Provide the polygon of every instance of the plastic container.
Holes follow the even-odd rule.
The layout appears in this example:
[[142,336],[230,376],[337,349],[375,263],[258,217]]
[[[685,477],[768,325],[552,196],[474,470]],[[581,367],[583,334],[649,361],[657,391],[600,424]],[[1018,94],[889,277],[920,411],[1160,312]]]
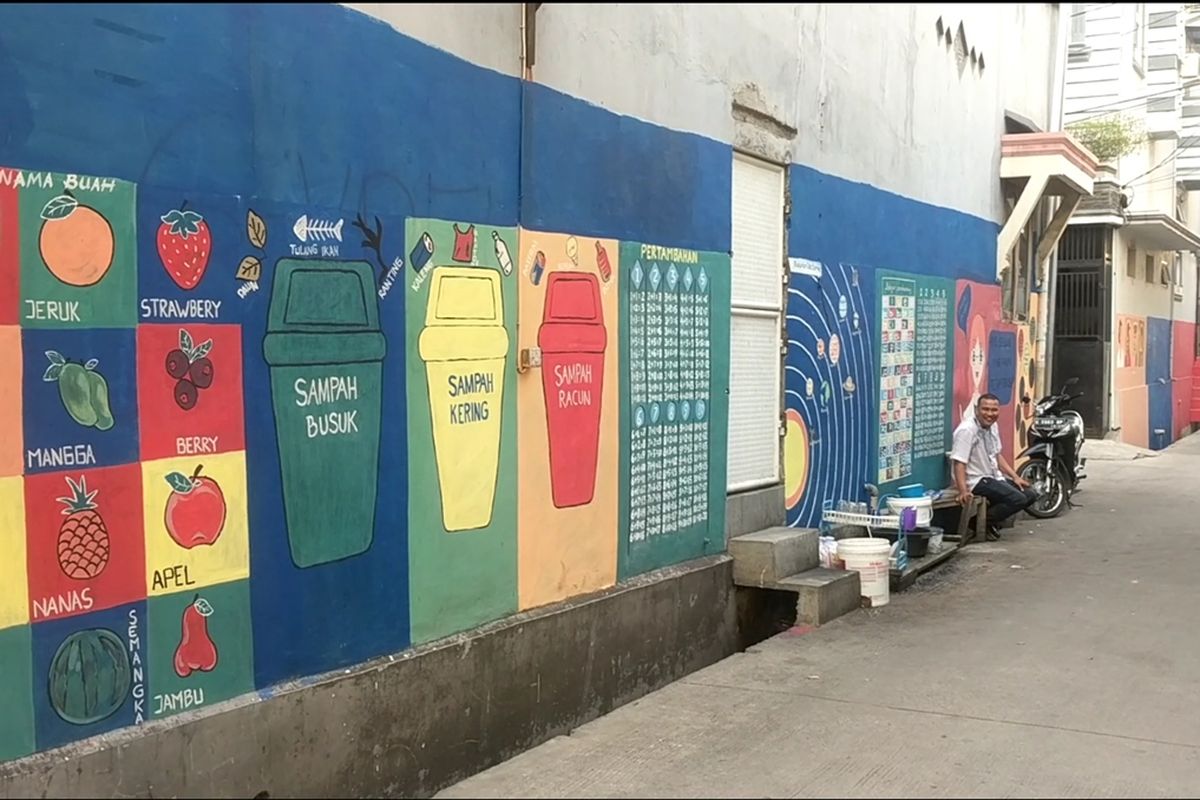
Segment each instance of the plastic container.
[[913,498],[922,497],[925,493],[924,485],[918,483],[899,487],[897,490],[898,495],[903,498]]
[[510,342],[504,323],[500,272],[488,268],[443,266],[433,269],[424,328],[417,345],[426,369],[436,466],[441,494],[443,525],[448,532],[480,529],[491,523],[498,474],[505,367]]
[[599,283],[594,273],[557,271],[550,274],[547,282],[543,320],[537,337],[542,353],[542,377],[547,418],[552,502],[558,508],[586,505],[594,498],[603,392],[603,377],[607,334],[604,324]]
[[936,554],[942,551],[944,544],[944,529],[933,526],[930,531],[928,550],[931,554]]
[[921,528],[928,527],[932,520],[933,514],[932,499],[928,497],[918,497],[906,498],[890,496],[886,500],[889,511],[894,514],[899,514],[906,508],[914,508],[917,514],[916,527]]
[[846,569],[860,572],[860,593],[870,607],[879,607],[888,604],[890,597],[890,558],[891,545],[887,539],[872,537],[841,540],[838,544],[838,553],[844,561]]
[[368,263],[283,259],[276,264],[263,351],[269,370],[288,540],[293,561],[301,569],[366,552],[373,540],[379,461],[383,371],[386,341],[380,329],[373,269]]

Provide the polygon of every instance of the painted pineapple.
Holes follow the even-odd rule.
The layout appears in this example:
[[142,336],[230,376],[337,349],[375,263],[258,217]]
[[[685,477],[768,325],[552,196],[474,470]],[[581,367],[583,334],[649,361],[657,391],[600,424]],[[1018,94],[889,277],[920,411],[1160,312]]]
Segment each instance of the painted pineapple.
[[109,560],[110,542],[106,524],[98,512],[94,499],[98,490],[87,491],[85,478],[81,476],[78,484],[67,476],[66,480],[74,495],[69,498],[57,498],[67,506],[62,513],[68,517],[61,525],[58,537],[57,552],[60,567],[68,577],[80,580],[95,578],[103,572]]

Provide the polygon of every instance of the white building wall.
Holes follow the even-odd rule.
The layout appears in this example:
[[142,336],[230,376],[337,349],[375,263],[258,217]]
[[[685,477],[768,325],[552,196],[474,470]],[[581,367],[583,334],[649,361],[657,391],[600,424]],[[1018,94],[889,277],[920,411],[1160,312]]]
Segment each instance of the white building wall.
[[521,75],[521,3],[477,3],[343,3],[343,5],[379,19],[401,32],[426,44],[451,53],[472,63],[514,76]]
[[[534,80],[613,111],[675,129],[693,132],[913,198],[1001,222],[1003,215],[997,175],[1005,109],[1048,129],[1059,4],[858,4],[544,4],[537,13]],[[519,4],[348,4],[432,45],[509,74],[519,74],[521,13]],[[734,100],[781,123],[772,136],[747,143],[731,110]],[[956,58],[955,38],[961,23],[965,41],[963,64]]]

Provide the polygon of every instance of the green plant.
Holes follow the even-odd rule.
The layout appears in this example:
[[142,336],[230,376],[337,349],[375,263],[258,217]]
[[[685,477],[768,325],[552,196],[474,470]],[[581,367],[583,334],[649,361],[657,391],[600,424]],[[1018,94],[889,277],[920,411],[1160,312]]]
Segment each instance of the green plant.
[[1145,138],[1145,130],[1139,120],[1120,114],[1113,114],[1085,120],[1067,125],[1067,131],[1096,156],[1102,162],[1112,161],[1133,151]]

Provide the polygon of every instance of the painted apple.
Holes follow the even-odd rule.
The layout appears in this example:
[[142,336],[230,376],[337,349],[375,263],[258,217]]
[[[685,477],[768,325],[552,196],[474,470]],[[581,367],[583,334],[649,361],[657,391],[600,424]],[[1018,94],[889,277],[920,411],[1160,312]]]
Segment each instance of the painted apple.
[[173,490],[167,501],[165,512],[165,524],[169,535],[177,544],[186,549],[190,549],[198,545],[212,545],[218,540],[223,529],[226,516],[226,503],[220,487],[212,478],[200,475],[202,465],[197,467],[191,477],[175,472],[168,474],[166,480]]

